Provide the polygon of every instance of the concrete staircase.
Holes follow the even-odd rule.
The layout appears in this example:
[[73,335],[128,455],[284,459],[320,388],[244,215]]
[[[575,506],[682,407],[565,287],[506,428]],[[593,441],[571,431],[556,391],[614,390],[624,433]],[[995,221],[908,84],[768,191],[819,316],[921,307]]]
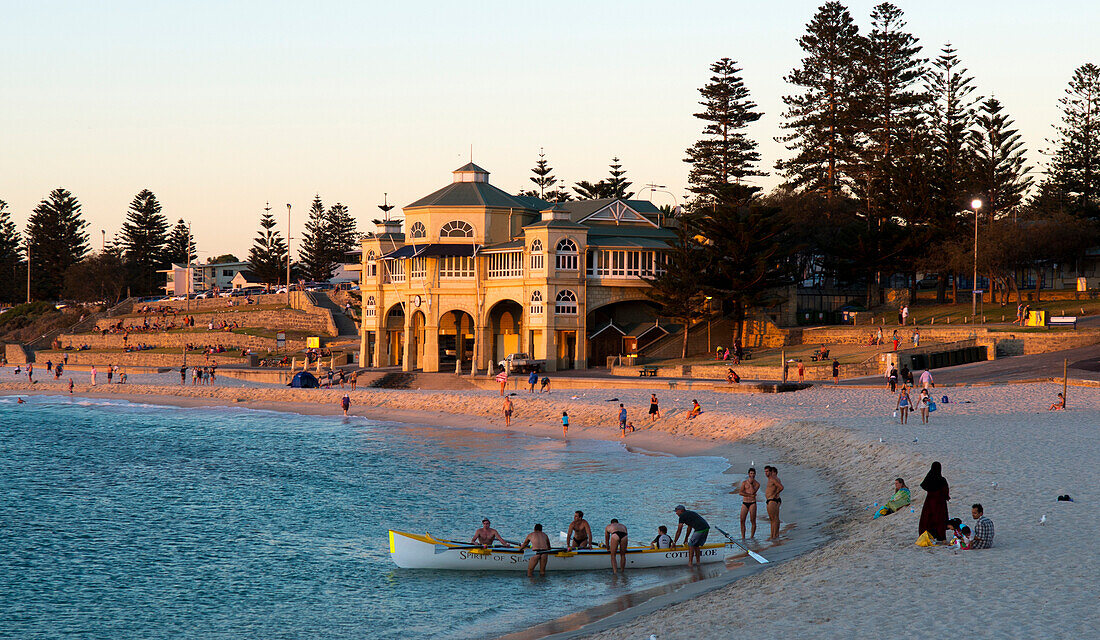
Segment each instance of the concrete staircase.
[[329,310],[338,330],[338,334],[342,337],[359,335],[358,327],[354,320],[346,315],[342,307],[333,301],[329,295],[325,292],[309,292],[306,296],[317,306]]

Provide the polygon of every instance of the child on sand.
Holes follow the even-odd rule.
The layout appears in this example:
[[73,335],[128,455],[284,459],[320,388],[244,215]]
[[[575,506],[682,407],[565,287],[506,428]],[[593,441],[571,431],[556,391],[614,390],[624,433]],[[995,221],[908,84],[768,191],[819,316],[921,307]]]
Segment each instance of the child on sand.
[[569,417],[567,411],[562,411],[562,417],[563,435],[567,435],[569,426]]

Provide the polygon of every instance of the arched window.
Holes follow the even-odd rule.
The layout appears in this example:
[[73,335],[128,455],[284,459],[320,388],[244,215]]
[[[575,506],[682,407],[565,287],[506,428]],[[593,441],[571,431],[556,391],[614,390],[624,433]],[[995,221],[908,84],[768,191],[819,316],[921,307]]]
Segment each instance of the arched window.
[[578,310],[577,299],[573,291],[569,290],[563,290],[556,296],[555,310],[555,314],[560,315],[577,315]]
[[377,254],[372,250],[368,252],[366,259],[366,265],[364,271],[364,277],[377,277]]
[[574,271],[578,270],[578,254],[576,245],[570,238],[564,238],[558,242],[556,249],[556,263],[555,265],[557,270]]
[[376,317],[376,300],[374,296],[368,296],[366,300],[364,311],[364,317]]
[[420,222],[415,222],[410,229],[410,238],[422,238],[426,237],[426,229],[424,225]]
[[472,238],[474,234],[473,226],[463,221],[450,221],[441,228],[440,236],[452,238]]
[[542,271],[545,267],[545,257],[543,245],[540,239],[535,239],[530,246],[530,271]]
[[531,315],[542,315],[544,312],[544,300],[541,291],[536,290],[532,293],[530,303],[530,311]]

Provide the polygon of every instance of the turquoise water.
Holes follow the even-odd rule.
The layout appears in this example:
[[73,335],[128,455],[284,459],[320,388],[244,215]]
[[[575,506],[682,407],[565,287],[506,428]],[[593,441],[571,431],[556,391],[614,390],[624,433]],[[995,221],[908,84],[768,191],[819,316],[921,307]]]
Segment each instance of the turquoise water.
[[583,509],[597,532],[614,516],[629,527],[634,540],[653,537],[657,524],[676,525],[671,507],[682,501],[721,521],[734,522],[724,459],[674,457],[630,452],[613,442],[571,441],[371,422],[361,418],[308,416],[238,409],[183,409],[79,398],[37,396],[18,406],[12,396],[0,399],[0,637],[155,638],[480,638],[521,628],[682,578],[687,569],[641,570],[617,579],[608,572],[564,573],[530,580],[520,573],[411,571],[398,569],[388,560],[388,528],[468,538],[486,515],[508,540],[522,539],[536,520],[552,535],[566,528],[574,509]]

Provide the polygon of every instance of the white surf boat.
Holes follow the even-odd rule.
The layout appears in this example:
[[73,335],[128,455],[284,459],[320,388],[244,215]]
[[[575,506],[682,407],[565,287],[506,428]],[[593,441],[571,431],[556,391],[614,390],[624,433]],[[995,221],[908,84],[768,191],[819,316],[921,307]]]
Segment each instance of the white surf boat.
[[[526,571],[529,559],[536,554],[531,550],[520,551],[515,547],[495,547],[485,548],[460,541],[390,530],[389,541],[391,558],[400,568],[417,569],[469,570],[505,570]],[[597,548],[568,551],[558,548],[545,552],[549,557],[546,570],[563,571],[588,570],[602,570],[610,568],[609,550]],[[688,550],[685,545],[667,549],[654,549],[638,546],[627,546],[625,565],[629,568],[648,568],[687,565]],[[709,543],[701,547],[701,563],[723,562],[728,555],[748,552],[733,543]]]

